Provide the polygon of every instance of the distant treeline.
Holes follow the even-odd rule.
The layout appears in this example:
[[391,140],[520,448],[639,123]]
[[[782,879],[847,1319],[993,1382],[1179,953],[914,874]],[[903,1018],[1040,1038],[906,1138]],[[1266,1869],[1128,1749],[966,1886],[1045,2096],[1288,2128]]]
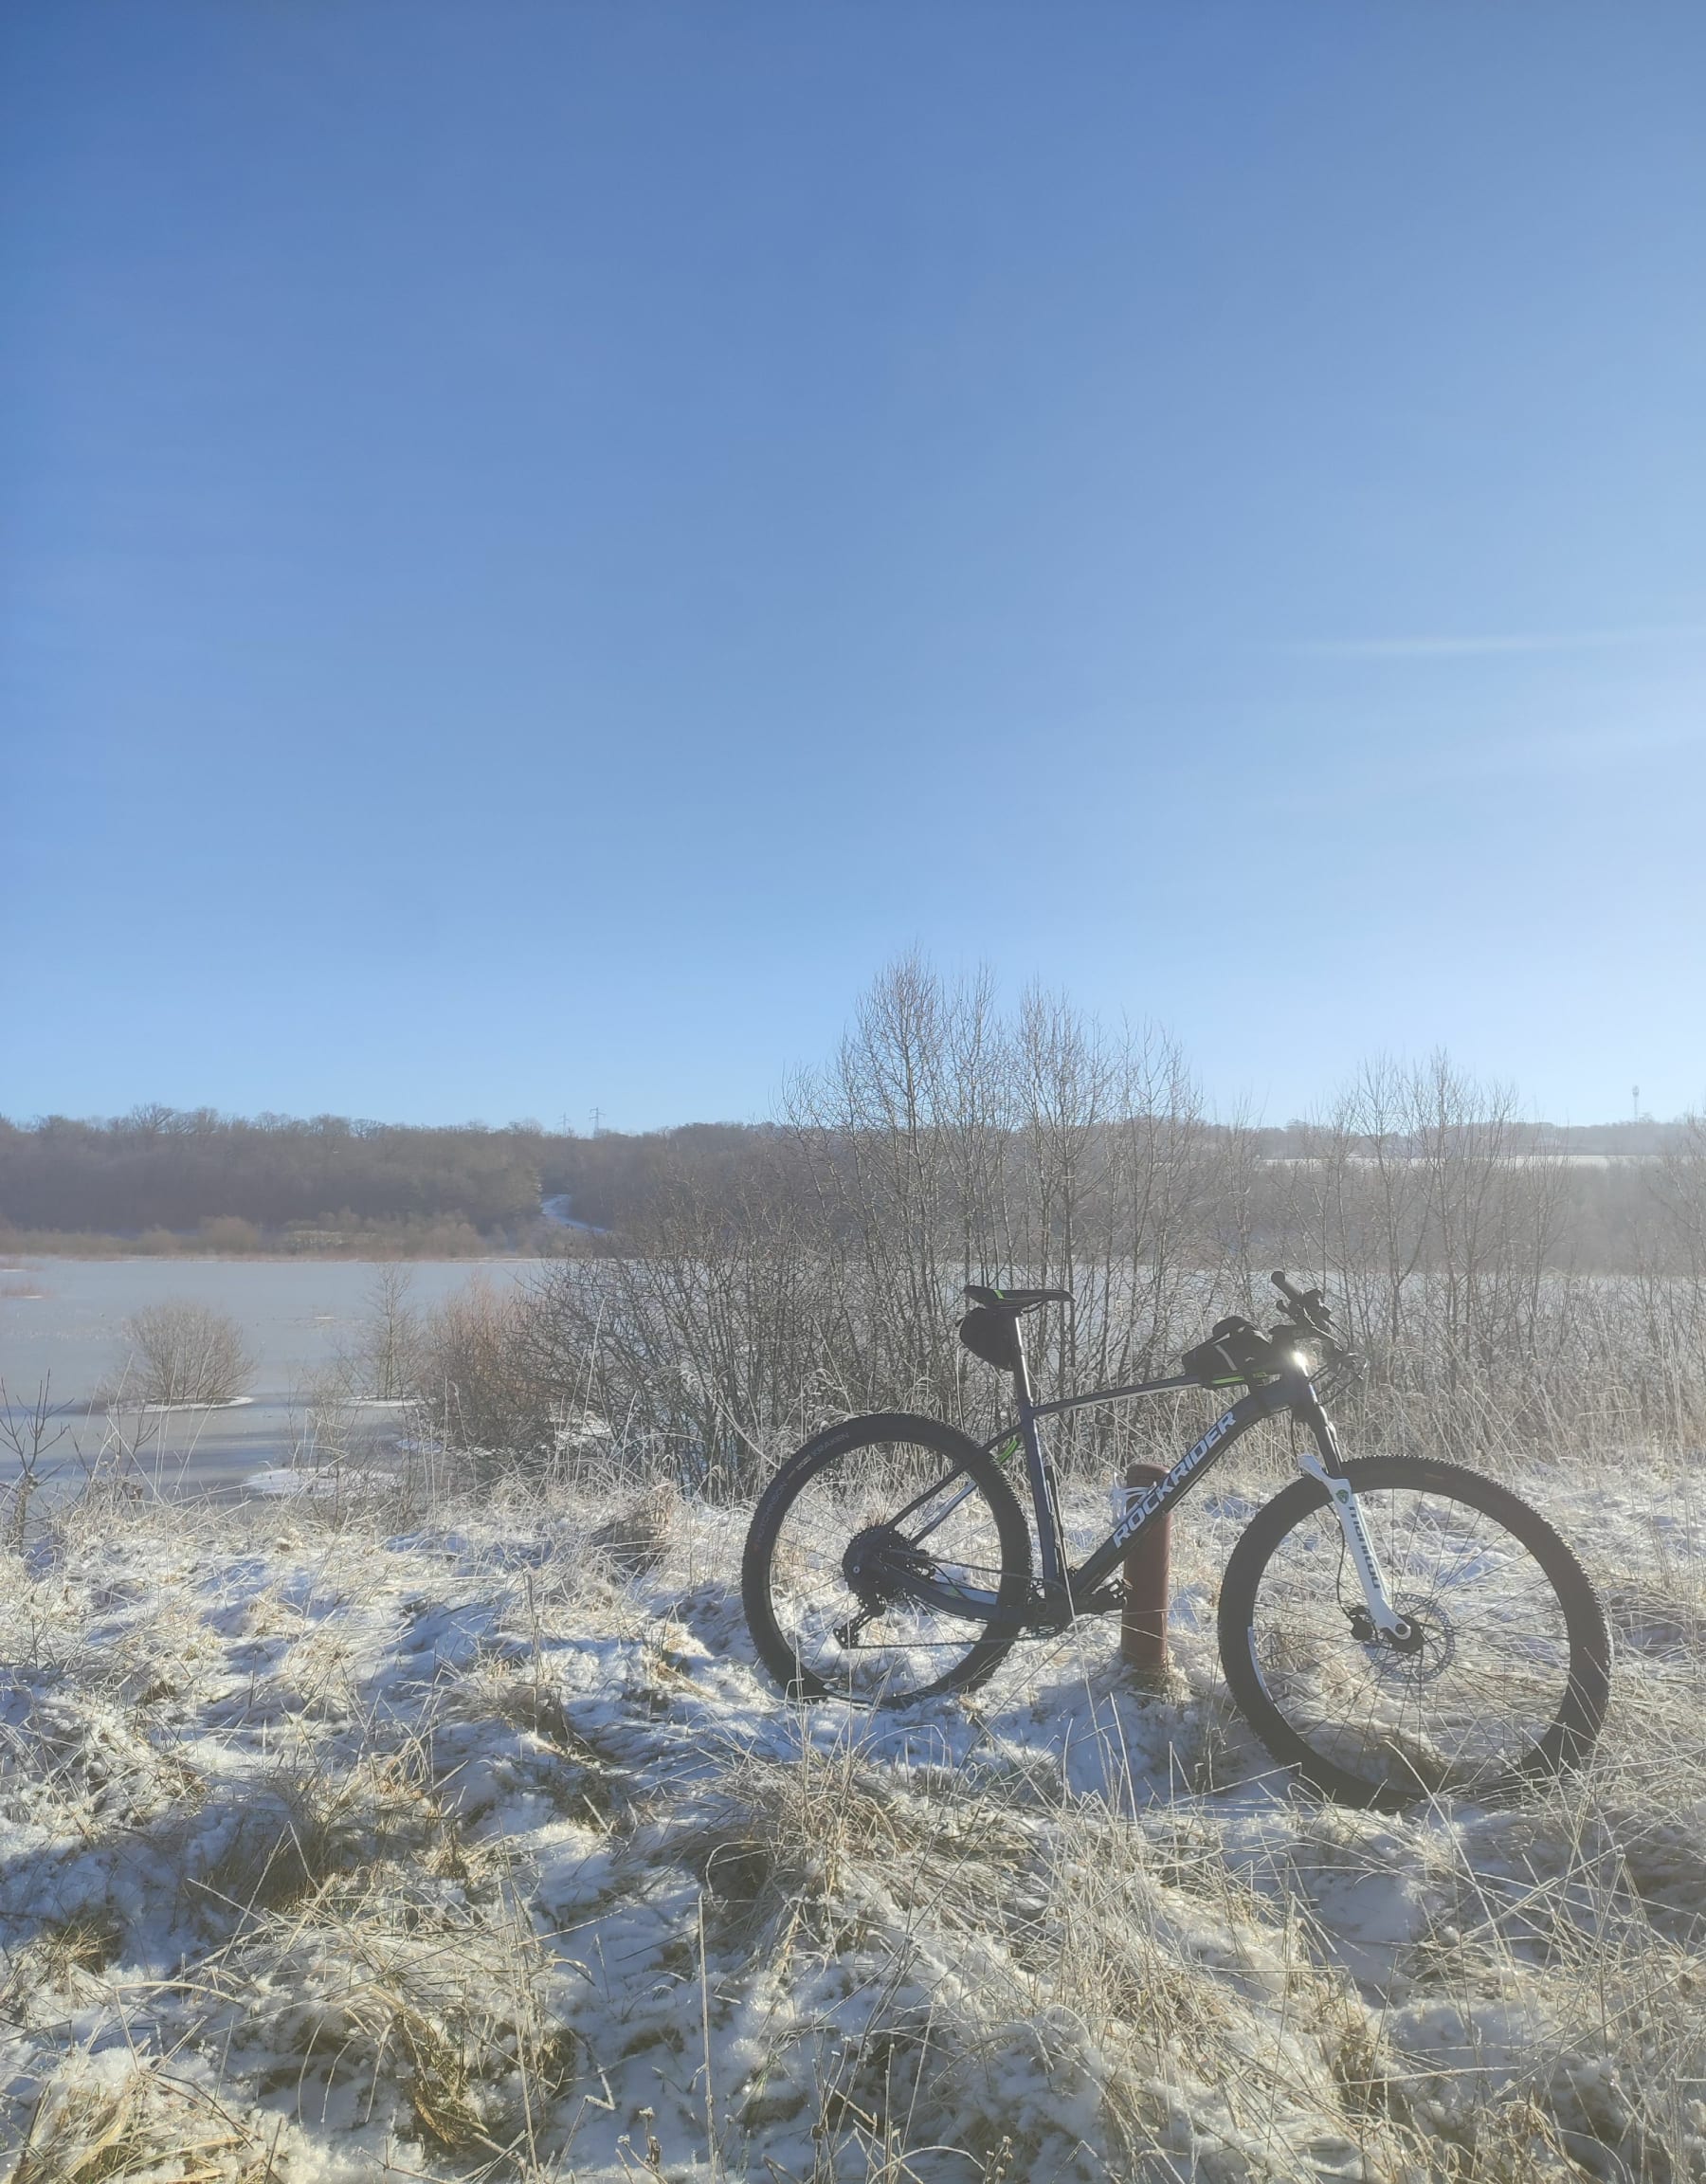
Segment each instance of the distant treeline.
[[709,1188],[737,1193],[770,1126],[696,1125],[645,1135],[553,1133],[533,1122],[417,1127],[329,1116],[245,1118],[154,1105],[107,1120],[52,1116],[23,1123],[0,1119],[0,1235],[209,1239],[221,1248],[242,1249],[281,1240],[307,1245],[357,1235],[402,1243],[420,1238],[521,1248],[538,1244],[543,1199],[567,1196],[576,1219],[602,1229],[642,1219],[658,1192],[685,1166]]
[[222,1219],[277,1234],[295,1227],[327,1230],[389,1224],[460,1221],[485,1237],[496,1237],[537,1220],[545,1140],[539,1132],[397,1127],[334,1117],[246,1119],[154,1106],[107,1121],[50,1117],[24,1125],[0,1120],[0,1226],[18,1230],[140,1234],[147,1231],[194,1233]]
[[[699,1123],[641,1134],[552,1132],[534,1122],[413,1127],[330,1116],[245,1118],[149,1105],[111,1119],[0,1120],[0,1236],[153,1239],[153,1248],[198,1237],[223,1249],[263,1248],[281,1240],[307,1248],[362,1239],[403,1247],[535,1248],[553,1232],[539,1218],[543,1199],[566,1197],[575,1220],[594,1229],[644,1237],[685,1190],[699,1206],[750,1215],[756,1200],[822,1192],[825,1138],[836,1134],[821,1112],[809,1119],[817,1158],[797,1159],[803,1118],[756,1124]],[[1563,1156],[1573,1175],[1575,1256],[1620,1261],[1625,1207],[1632,1217],[1642,1187],[1616,1156],[1662,1155],[1682,1143],[1685,1125],[1642,1120],[1571,1129],[1507,1122],[1502,1137],[1509,1156]],[[1318,1123],[1262,1129],[1207,1120],[1185,1085],[1171,1085],[1200,1158],[1218,1145],[1243,1164],[1317,1158],[1323,1140]],[[1041,1123],[1036,1116],[985,1117],[982,1142],[1010,1138],[1015,1159]],[[873,1127],[872,1115],[845,1115],[849,1147]],[[1073,1120],[1090,1136],[1118,1124],[1104,1112]]]

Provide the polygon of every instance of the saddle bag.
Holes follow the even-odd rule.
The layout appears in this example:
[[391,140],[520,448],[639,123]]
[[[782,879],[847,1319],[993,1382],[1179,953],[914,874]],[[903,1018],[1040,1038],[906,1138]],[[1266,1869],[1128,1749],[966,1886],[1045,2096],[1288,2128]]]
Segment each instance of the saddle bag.
[[1018,1363],[1014,1315],[1010,1312],[981,1305],[964,1317],[959,1325],[958,1336],[963,1345],[976,1356],[1003,1371],[1013,1372]]

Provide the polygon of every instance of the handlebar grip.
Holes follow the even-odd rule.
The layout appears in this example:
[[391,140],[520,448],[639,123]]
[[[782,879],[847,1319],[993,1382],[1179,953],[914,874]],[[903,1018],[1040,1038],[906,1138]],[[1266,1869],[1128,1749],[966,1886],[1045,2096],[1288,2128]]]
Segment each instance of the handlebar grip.
[[1330,1333],[1333,1316],[1319,1288],[1299,1291],[1283,1271],[1275,1271],[1271,1277],[1272,1282],[1285,1299],[1296,1319],[1324,1336]]

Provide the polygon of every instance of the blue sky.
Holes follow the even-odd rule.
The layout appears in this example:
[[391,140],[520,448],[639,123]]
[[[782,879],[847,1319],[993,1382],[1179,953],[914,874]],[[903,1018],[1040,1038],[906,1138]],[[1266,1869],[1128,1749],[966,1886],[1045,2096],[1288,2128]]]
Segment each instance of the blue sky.
[[0,265],[9,324],[0,359],[4,1113],[118,1113],[138,1101],[384,1117],[649,1123],[764,1114],[788,1070],[829,1050],[861,987],[902,948],[1172,1028],[1216,1100],[1285,1119],[1375,1050],[1449,1049],[1561,1119],[1677,1110],[1706,1096],[1700,835],[1706,775],[1706,12],[1696,6],[1201,4],[611,5],[21,0],[0,21]]

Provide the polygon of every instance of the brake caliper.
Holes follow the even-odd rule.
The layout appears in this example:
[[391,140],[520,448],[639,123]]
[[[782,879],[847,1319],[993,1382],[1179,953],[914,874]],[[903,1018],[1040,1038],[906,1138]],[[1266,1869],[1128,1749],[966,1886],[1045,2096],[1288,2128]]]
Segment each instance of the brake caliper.
[[1382,1632],[1375,1626],[1366,1607],[1358,1606],[1347,1611],[1352,1638],[1358,1643],[1367,1646],[1381,1645],[1401,1654],[1421,1653],[1425,1644],[1425,1633],[1419,1621],[1413,1616],[1407,1618],[1398,1630]]

